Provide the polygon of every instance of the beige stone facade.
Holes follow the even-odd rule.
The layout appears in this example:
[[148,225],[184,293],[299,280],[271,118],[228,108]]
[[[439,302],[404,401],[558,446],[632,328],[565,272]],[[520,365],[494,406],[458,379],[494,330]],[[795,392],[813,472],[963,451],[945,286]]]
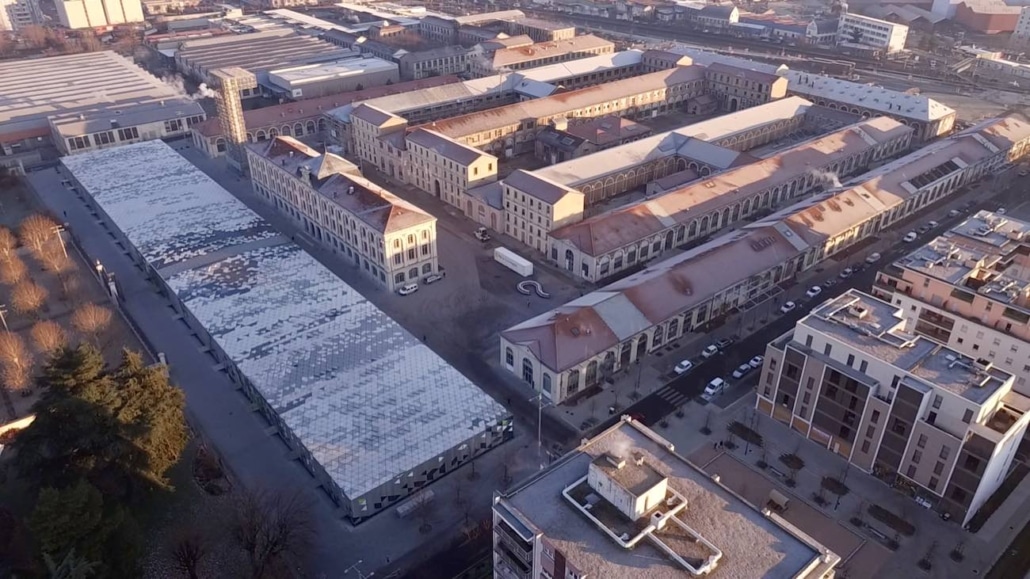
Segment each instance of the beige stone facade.
[[247,150],[252,182],[256,192],[277,209],[303,225],[305,232],[317,242],[352,261],[356,267],[390,291],[439,271],[435,218],[366,180],[352,163],[330,153],[321,154],[290,137],[278,137],[270,141],[248,145]]

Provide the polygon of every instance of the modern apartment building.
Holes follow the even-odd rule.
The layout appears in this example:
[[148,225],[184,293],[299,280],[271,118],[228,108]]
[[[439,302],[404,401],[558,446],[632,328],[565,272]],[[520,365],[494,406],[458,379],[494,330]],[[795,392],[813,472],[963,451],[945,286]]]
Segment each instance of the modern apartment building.
[[500,579],[622,579],[636,576],[651,579],[677,579],[706,576],[734,578],[789,577],[796,579],[831,579],[840,557],[766,507],[749,504],[712,477],[677,455],[673,445],[651,430],[625,416],[618,423],[576,448],[546,469],[496,495],[493,504],[493,550],[494,576]]
[[9,31],[17,31],[27,26],[38,25],[44,21],[39,7],[38,0],[0,0],[0,32]]
[[60,23],[64,27],[72,29],[99,28],[117,25],[144,21],[142,5],[140,0],[57,0],[55,3]]
[[628,370],[635,361],[761,297],[765,292],[847,249],[1026,155],[1030,124],[1010,116],[986,121],[848,181],[841,187],[819,194],[671,257],[555,309],[531,318],[500,333],[500,364],[557,404],[619,372]]
[[903,50],[908,36],[909,27],[905,25],[851,13],[843,12],[840,17],[840,22],[838,26],[838,44],[857,44],[869,46],[882,50],[887,53],[899,52]]
[[436,241],[436,218],[364,179],[352,163],[332,153],[320,153],[291,137],[277,137],[271,140],[247,145],[248,162],[255,191],[282,212],[303,225],[306,233],[335,253],[347,256],[360,269],[390,291],[439,271]]
[[944,234],[883,269],[878,274],[871,293],[898,306],[912,331],[940,342],[968,356],[984,359],[1016,376],[1015,390],[1030,396],[1030,247],[1030,223],[982,210]]
[[902,308],[856,290],[852,290],[815,308],[790,331],[768,345],[756,403],[758,411],[786,424],[801,435],[846,458],[852,464],[921,499],[965,525],[1003,481],[1030,420],[1030,398],[1013,391],[1014,375],[994,366],[988,359],[969,357],[938,342],[913,333],[912,323],[905,321]]

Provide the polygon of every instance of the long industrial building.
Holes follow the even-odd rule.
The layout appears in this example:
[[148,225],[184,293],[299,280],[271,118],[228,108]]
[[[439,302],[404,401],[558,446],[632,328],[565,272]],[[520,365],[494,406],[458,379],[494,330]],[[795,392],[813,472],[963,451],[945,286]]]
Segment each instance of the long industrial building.
[[719,237],[502,332],[500,354],[502,365],[557,404],[597,383],[670,342],[740,308],[751,299],[924,208],[1026,156],[1030,145],[1030,123],[1011,117],[987,120],[848,181],[844,186],[810,198],[728,234]]
[[271,423],[275,431],[352,522],[362,522],[512,436],[512,423],[505,409],[398,324],[163,142],[155,141],[64,158],[64,164],[82,190],[88,193],[97,212],[137,263],[162,290],[213,359],[242,388],[241,413],[251,404]]
[[897,121],[884,117],[873,117],[832,133],[815,138],[752,163],[746,163],[635,203],[626,205],[552,231],[546,236],[547,252],[551,260],[578,277],[595,282],[620,273],[644,260],[654,259],[666,251],[693,242],[822,188],[834,185],[833,181],[853,175],[908,150],[913,130]]
[[0,62],[0,164],[29,164],[40,161],[40,148],[55,146],[60,154],[71,154],[146,140],[187,135],[191,127],[207,118],[200,105],[168,84],[151,75],[124,57],[109,51],[72,55]]
[[803,97],[817,104],[861,115],[876,116],[888,116],[912,127],[915,131],[914,138],[915,142],[928,142],[953,130],[957,114],[955,110],[927,96],[892,90],[822,75],[790,70],[784,65],[776,66],[736,57],[683,46],[676,46],[664,51],[647,51],[644,56],[646,62],[664,62],[663,66],[674,66],[675,60],[658,58],[664,53],[689,57],[692,63],[708,66],[714,63],[721,63],[736,67],[784,77],[788,80],[787,93]]

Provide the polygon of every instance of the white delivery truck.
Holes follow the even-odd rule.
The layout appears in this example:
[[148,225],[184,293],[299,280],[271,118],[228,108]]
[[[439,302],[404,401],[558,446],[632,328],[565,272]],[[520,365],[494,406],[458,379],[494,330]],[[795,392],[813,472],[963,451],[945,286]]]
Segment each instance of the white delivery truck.
[[532,275],[534,267],[532,263],[519,255],[503,247],[499,247],[494,249],[494,259],[506,267],[514,271],[523,277],[527,277]]

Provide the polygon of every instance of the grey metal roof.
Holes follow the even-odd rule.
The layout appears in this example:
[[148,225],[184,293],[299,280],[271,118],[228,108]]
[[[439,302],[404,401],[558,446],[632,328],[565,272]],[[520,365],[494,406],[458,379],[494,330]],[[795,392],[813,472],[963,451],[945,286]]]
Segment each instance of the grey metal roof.
[[0,62],[0,136],[28,130],[48,131],[48,117],[83,113],[93,115],[118,110],[126,115],[141,104],[158,102],[162,100],[177,101],[183,97],[171,86],[138,67],[129,60],[113,52],[105,51],[72,55]]
[[153,141],[63,158],[63,162],[114,223],[157,269],[185,306],[241,370],[346,495],[354,499],[500,422],[507,414],[501,406],[365,298],[291,242],[162,141]]

